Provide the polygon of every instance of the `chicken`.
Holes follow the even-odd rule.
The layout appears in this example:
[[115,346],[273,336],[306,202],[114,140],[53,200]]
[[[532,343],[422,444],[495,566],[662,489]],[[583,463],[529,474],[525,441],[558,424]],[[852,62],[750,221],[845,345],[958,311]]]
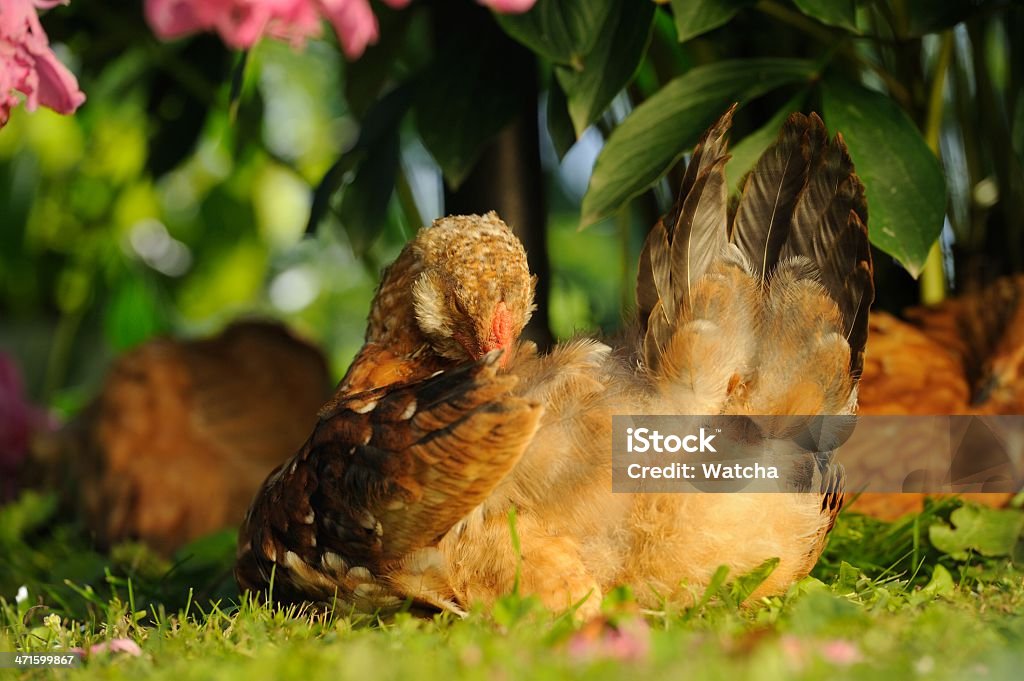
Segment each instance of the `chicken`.
[[[630,585],[642,606],[689,605],[704,591],[720,564],[739,576],[776,557],[780,563],[753,596],[781,592],[811,570],[842,502],[842,472],[831,465],[815,471],[804,493],[753,494],[612,494],[611,425],[614,414],[721,414],[773,416],[853,413],[867,330],[867,311],[874,294],[863,191],[840,136],[830,143],[818,116],[793,115],[748,179],[733,218],[729,217],[724,169],[731,110],[708,132],[692,156],[676,206],[651,232],[641,256],[637,287],[639,332],[633,344],[614,353],[593,341],[579,341],[557,348],[549,357],[518,357],[509,370],[521,378],[516,392],[545,406],[540,429],[521,460],[483,505],[453,527],[438,544],[457,603],[492,602],[516,583],[555,610],[575,605],[581,617],[596,614],[602,595],[615,585]],[[519,553],[512,549],[506,517],[515,508]]]
[[[771,494],[616,494],[612,492],[611,419],[614,414],[727,414],[780,416],[853,412],[867,329],[867,310],[873,295],[863,192],[840,137],[830,142],[818,116],[794,115],[748,179],[734,219],[729,219],[724,169],[732,109],[705,135],[688,168],[678,203],[651,233],[641,258],[636,341],[615,351],[594,339],[578,339],[541,356],[529,343],[518,344],[501,373],[492,354],[429,377],[337,397],[297,456],[273,473],[256,499],[242,529],[236,577],[245,589],[272,590],[274,599],[340,600],[361,609],[392,609],[407,601],[461,612],[475,602],[490,603],[517,586],[554,609],[574,607],[580,617],[596,614],[602,594],[617,584],[630,584],[643,606],[693,602],[721,563],[740,575],[775,557],[779,566],[754,594],[777,593],[807,573],[818,557],[842,499],[842,472],[807,455],[807,483],[802,491]],[[475,315],[472,328],[489,328],[487,316]],[[388,290],[396,274],[393,266],[381,287]],[[769,418],[762,423],[768,430],[781,424]]]
[[[978,292],[947,300],[937,306],[907,310],[908,323],[881,312],[871,314],[871,336],[861,385],[859,410],[861,414],[951,415],[956,414],[996,415],[1024,414],[1024,275],[1000,280]],[[859,496],[851,506],[852,510],[888,519],[921,509],[925,494],[867,493]],[[1004,505],[1012,496],[1008,494],[972,493],[963,496],[974,501],[996,506]],[[881,467],[889,463],[884,457],[876,464]]]
[[[513,466],[536,428],[538,406],[510,395],[515,378],[496,375],[532,314],[535,281],[530,275],[522,244],[493,212],[482,216],[449,216],[420,231],[385,272],[371,306],[365,342],[330,401],[321,409],[315,431],[295,457],[270,475],[254,501],[240,533],[236,577],[243,588],[265,588],[274,572],[275,596],[284,599],[334,594],[372,610],[401,598],[378,579],[427,579],[433,567],[409,554],[434,539],[474,507]],[[438,607],[451,605],[442,594],[424,601]],[[454,373],[442,373],[468,364]]]
[[37,466],[72,498],[102,545],[130,539],[140,540],[168,555],[187,541],[238,523],[268,470],[282,461],[304,440],[328,391],[329,377],[323,355],[276,324],[260,322],[235,323],[214,339],[196,341],[152,340],[116,360],[97,398],[77,419],[36,449]]
[[952,354],[959,362],[971,389],[970,411],[987,414],[1024,414],[1024,274],[998,280],[980,291],[951,299],[935,307],[908,310],[907,315],[929,337]]

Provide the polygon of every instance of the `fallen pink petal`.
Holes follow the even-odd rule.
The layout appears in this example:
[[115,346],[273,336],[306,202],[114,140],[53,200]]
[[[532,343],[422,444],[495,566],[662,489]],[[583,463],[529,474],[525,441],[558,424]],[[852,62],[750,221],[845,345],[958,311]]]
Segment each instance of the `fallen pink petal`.
[[819,649],[820,656],[827,661],[840,666],[848,666],[862,661],[863,657],[857,645],[845,639],[832,639],[822,643]]
[[71,652],[83,653],[87,658],[96,655],[108,653],[115,654],[124,654],[133,657],[139,657],[142,653],[142,649],[137,643],[130,639],[124,638],[117,638],[108,641],[92,645],[86,649],[82,648],[72,648]]
[[641,618],[636,618],[613,624],[600,619],[589,622],[569,639],[567,649],[570,656],[576,659],[583,660],[609,659],[623,661],[638,661],[648,658],[650,651],[650,628],[646,621]]

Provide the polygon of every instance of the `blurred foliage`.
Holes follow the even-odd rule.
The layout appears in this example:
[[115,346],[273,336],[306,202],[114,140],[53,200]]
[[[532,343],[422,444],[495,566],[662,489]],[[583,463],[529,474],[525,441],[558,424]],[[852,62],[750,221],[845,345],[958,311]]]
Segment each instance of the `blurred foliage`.
[[[963,287],[1024,267],[1024,87],[1024,7],[1008,0],[540,0],[527,14],[496,16],[469,0],[420,0],[397,12],[377,2],[382,38],[357,62],[347,63],[331,37],[300,50],[267,39],[245,54],[232,53],[211,35],[160,44],[142,20],[141,4],[98,0],[59,7],[42,18],[52,41],[78,75],[89,102],[72,118],[18,109],[0,136],[0,344],[20,358],[34,394],[63,410],[74,410],[90,395],[109,357],[160,333],[207,334],[240,314],[279,317],[324,346],[338,375],[361,342],[367,306],[380,270],[418,226],[443,213],[443,190],[460,185],[492,142],[538,94],[547,205],[546,237],[552,262],[550,320],[557,337],[595,328],[614,334],[631,303],[636,255],[647,229],[669,202],[686,153],[703,129],[733,101],[739,101],[729,173],[733,191],[790,110],[820,111],[831,131],[841,130],[868,189],[871,234],[878,252],[879,305],[893,309],[918,301],[917,286],[906,272]],[[526,47],[529,59],[511,58],[515,41]],[[944,258],[927,257],[940,233]]]

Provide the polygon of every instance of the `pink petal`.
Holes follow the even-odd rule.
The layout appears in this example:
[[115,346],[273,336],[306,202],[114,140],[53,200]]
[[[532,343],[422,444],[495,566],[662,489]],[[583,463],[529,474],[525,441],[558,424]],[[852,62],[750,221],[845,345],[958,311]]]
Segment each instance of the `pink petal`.
[[51,50],[47,49],[34,55],[35,59],[35,69],[38,79],[38,87],[37,94],[39,103],[61,114],[67,115],[73,113],[85,100],[85,96],[78,87],[77,79],[63,64],[59,62]]
[[124,638],[117,638],[110,641],[92,645],[86,651],[82,648],[72,648],[70,652],[84,653],[87,656],[104,653],[123,653],[133,657],[137,657],[141,655],[142,651],[139,645],[130,639]]
[[162,40],[172,40],[202,30],[208,29],[209,25],[204,20],[195,4],[189,0],[146,0],[145,8],[145,18],[155,35]]
[[318,0],[323,12],[334,27],[346,56],[351,60],[355,60],[362,55],[368,45],[375,43],[378,37],[378,24],[367,0]]
[[247,49],[256,43],[263,35],[271,18],[271,3],[254,0],[236,0],[226,3],[226,7],[214,17],[214,23],[221,37],[226,44],[237,49]]
[[6,0],[0,7],[0,37],[12,41],[19,41],[28,29],[29,18],[35,16],[35,10],[30,0]]
[[591,621],[569,639],[567,649],[570,656],[579,660],[610,659],[624,661],[639,661],[647,658],[650,652],[650,627],[641,617],[614,624],[603,621]]
[[841,639],[833,639],[823,643],[820,649],[820,654],[824,659],[837,665],[846,666],[859,662],[863,659],[859,649],[854,643]]
[[267,34],[278,39],[290,41],[294,47],[301,47],[308,38],[317,37],[321,32],[321,19],[316,4],[311,0],[269,0],[268,5],[271,18],[267,28]]
[[479,3],[497,12],[509,14],[522,13],[529,11],[535,4],[537,0],[478,0]]

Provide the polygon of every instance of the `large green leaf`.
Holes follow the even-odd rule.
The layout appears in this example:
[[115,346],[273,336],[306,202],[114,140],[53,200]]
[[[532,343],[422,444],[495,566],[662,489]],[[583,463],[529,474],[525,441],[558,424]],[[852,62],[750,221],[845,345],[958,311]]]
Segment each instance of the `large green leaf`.
[[852,31],[856,31],[856,10],[854,0],[794,0],[794,4],[805,14],[829,25],[846,29]]
[[655,8],[654,2],[636,2],[632,0],[618,0],[593,48],[583,59],[581,67],[557,66],[555,70],[559,82],[564,89],[568,100],[568,109],[577,135],[581,134],[589,125],[601,115],[619,91],[629,83],[641,62],[651,35],[652,20]]
[[740,9],[754,4],[754,0],[672,0],[671,3],[679,42],[684,42],[727,23]]
[[[364,230],[375,229],[377,223],[366,222],[381,214],[372,210],[368,212],[361,210],[370,206],[379,206],[384,190],[390,198],[394,177],[394,167],[388,172],[401,123],[412,103],[414,82],[406,82],[387,93],[371,106],[362,122],[359,136],[354,146],[343,153],[327,171],[314,191],[310,214],[306,229],[307,233],[313,233],[331,206],[332,199],[347,181],[352,181],[350,175],[357,166],[356,177],[362,177],[362,183],[375,182],[385,182],[387,187],[378,186],[374,188],[375,198],[360,197],[357,201],[364,205],[358,207],[350,202],[346,210],[351,220],[346,223],[346,229],[354,243],[366,244],[373,240],[369,233],[364,233],[356,237],[352,231],[357,225]],[[373,159],[380,154],[383,158]]]
[[397,128],[373,145],[356,170],[352,181],[344,190],[338,214],[355,253],[362,255],[380,233],[380,228],[385,220],[390,199],[393,193],[400,159],[400,141],[399,132]]
[[[594,47],[602,30],[607,26],[610,13],[620,0],[539,0],[530,11],[523,14],[495,14],[496,20],[509,35],[535,52],[556,63],[580,67],[583,59]],[[642,0],[634,4],[652,4]]]
[[869,232],[872,243],[895,258],[915,277],[919,274],[931,247],[942,229],[946,204],[946,187],[939,163],[910,119],[890,98],[857,84],[836,78],[826,82],[823,89],[826,122],[831,132],[842,132],[858,174],[865,184],[869,210]]
[[612,213],[651,185],[694,145],[705,128],[735,101],[745,102],[785,84],[809,80],[816,74],[816,65],[810,61],[772,58],[725,61],[696,68],[666,84],[660,91],[639,106],[615,129],[598,157],[582,207],[582,225],[589,225]]
[[453,36],[450,42],[445,44],[433,63],[423,75],[415,104],[416,123],[423,143],[441,168],[451,188],[457,188],[469,173],[487,143],[524,110],[524,103],[536,97],[536,67],[531,55],[494,28],[493,33],[462,31]]
[[553,80],[548,91],[546,114],[547,128],[558,158],[562,159],[576,141],[576,136],[569,113],[565,93],[557,81]]

